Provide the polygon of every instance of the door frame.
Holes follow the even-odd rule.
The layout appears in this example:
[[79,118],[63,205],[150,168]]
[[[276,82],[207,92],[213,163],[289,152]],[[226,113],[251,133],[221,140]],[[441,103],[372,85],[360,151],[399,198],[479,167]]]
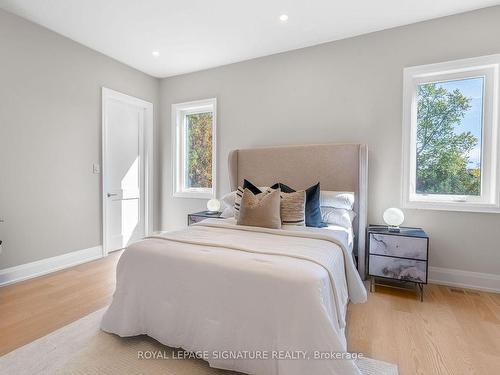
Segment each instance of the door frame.
[[109,147],[108,140],[108,130],[107,117],[108,101],[113,100],[139,107],[144,110],[143,138],[144,162],[144,224],[145,236],[151,235],[153,230],[153,212],[154,160],[154,155],[153,151],[154,144],[153,139],[154,125],[154,108],[152,103],[102,86],[102,171],[102,189],[101,193],[102,205],[102,253],[103,257],[108,255],[107,220],[107,203],[106,205],[108,184],[107,177],[107,151]]

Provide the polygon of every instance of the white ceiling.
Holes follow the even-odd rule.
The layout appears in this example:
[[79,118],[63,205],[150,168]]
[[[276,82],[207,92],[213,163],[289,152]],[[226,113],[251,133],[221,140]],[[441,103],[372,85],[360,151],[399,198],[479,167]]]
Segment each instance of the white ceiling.
[[[76,0],[0,0],[0,7],[52,30],[137,69],[157,77],[171,76],[308,46],[429,19],[499,4],[500,0],[288,0]],[[285,12],[289,17],[288,22],[281,22],[278,17]],[[156,58],[152,56],[152,50],[158,50],[161,55]]]

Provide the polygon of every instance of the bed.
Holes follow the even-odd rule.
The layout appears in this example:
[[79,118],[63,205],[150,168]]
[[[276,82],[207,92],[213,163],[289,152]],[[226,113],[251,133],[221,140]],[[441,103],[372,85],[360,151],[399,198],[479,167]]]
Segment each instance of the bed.
[[130,245],[121,257],[117,267],[117,284],[112,303],[103,318],[101,329],[122,336],[148,335],[166,345],[197,353],[213,367],[260,375],[331,374],[360,375],[355,362],[349,359],[327,360],[332,354],[346,352],[346,313],[348,302],[359,303],[366,301],[366,290],[362,282],[365,264],[364,249],[366,217],[367,150],[365,145],[350,144],[346,145],[310,145],[261,148],[231,151],[229,155],[229,171],[231,190],[242,184],[244,178],[251,179],[261,186],[269,186],[278,181],[304,189],[320,180],[323,190],[352,191],[356,194],[355,210],[357,215],[353,226],[354,240],[350,244],[348,232],[333,227],[321,228],[287,227],[281,230],[237,225],[234,219],[209,219],[183,230],[161,233]]

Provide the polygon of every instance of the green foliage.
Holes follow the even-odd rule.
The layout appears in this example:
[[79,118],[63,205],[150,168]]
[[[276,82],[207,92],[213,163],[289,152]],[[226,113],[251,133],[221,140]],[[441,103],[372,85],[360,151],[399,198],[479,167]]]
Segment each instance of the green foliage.
[[478,143],[478,139],[469,132],[459,133],[455,131],[457,126],[460,126],[462,118],[471,107],[471,99],[466,97],[457,89],[451,92],[433,83],[420,85],[418,89],[417,136],[417,164],[416,189],[417,193],[440,194],[480,195],[480,168],[472,169],[468,168],[469,159],[468,154]]
[[206,113],[192,114],[187,116],[188,126],[188,137],[187,141],[188,159],[188,175],[187,181],[188,187],[193,187],[212,188],[212,113]]

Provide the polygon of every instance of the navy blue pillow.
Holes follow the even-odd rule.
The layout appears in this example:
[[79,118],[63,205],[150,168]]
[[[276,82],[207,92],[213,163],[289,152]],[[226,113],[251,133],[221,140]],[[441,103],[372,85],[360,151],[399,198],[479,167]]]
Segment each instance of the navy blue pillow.
[[[254,194],[258,194],[263,192],[259,189],[259,188],[249,181],[245,179],[244,180],[243,189],[247,188]],[[275,183],[272,187],[271,185],[271,189],[277,189],[279,186],[280,188],[280,183]]]
[[[323,227],[327,225],[322,222],[320,203],[320,183],[318,182],[317,184],[312,186],[306,190],[305,218],[306,226],[311,227]],[[279,184],[282,192],[287,193],[291,193],[297,191],[292,188],[284,184],[280,183]]]
[[243,189],[249,189],[254,195],[262,193],[262,191],[257,187],[249,181],[245,179],[244,180]]
[[280,183],[276,183],[269,188],[273,189],[274,189],[274,190],[279,188],[280,187]]

